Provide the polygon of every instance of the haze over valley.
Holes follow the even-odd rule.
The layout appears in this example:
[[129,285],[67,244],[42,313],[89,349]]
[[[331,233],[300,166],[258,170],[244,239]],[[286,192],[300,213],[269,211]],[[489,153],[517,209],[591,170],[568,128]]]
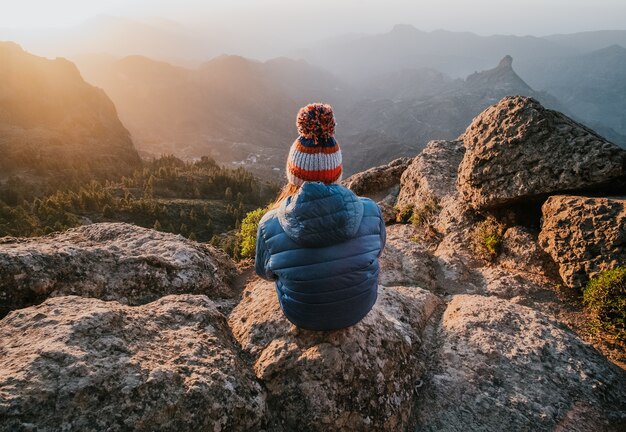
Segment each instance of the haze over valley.
[[[238,39],[230,31],[214,21],[212,26],[200,26],[189,19],[184,23],[171,19],[100,15],[57,27],[40,28],[0,27],[0,38],[13,40],[29,51],[51,57],[64,56],[76,64],[86,82],[103,89],[116,107],[117,113],[142,158],[171,154],[189,160],[206,155],[231,166],[242,166],[267,179],[282,182],[286,150],[295,137],[294,117],[298,108],[311,101],[330,102],[335,108],[338,122],[337,137],[345,152],[346,175],[399,157],[415,155],[430,139],[452,139],[460,135],[473,117],[505,95],[530,95],[549,107],[563,111],[622,146],[626,144],[626,30],[606,30],[553,34],[545,36],[483,35],[465,31],[422,30],[410,24],[395,24],[379,32],[352,24],[343,35],[340,29],[284,38],[288,43],[266,43],[267,49],[255,48],[254,37],[243,38],[247,31],[254,33],[254,24]],[[258,42],[272,42],[269,29],[258,32]],[[236,13],[226,8],[221,14]]]

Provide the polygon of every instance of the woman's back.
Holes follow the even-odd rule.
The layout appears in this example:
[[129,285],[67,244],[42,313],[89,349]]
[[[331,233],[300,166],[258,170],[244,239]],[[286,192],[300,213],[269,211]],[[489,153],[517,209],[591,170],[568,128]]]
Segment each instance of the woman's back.
[[264,278],[276,281],[277,294],[282,308],[288,319],[299,327],[314,330],[330,330],[351,326],[363,318],[376,302],[379,266],[377,261],[385,242],[385,226],[378,206],[368,198],[360,198],[341,185],[316,182],[304,182],[297,194],[283,201],[280,207],[267,213],[259,225],[257,241],[256,272]]

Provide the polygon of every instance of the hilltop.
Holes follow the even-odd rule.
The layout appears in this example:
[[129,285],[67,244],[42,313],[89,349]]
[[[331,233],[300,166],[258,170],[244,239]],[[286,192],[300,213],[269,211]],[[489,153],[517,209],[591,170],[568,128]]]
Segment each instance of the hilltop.
[[368,170],[346,180],[346,186],[377,199],[387,218],[387,243],[382,256],[378,302],[362,322],[348,329],[329,332],[304,331],[289,323],[280,310],[273,284],[237,271],[230,260],[214,248],[181,238],[126,224],[95,224],[35,239],[0,239],[0,274],[16,275],[1,281],[0,301],[8,313],[0,322],[0,430],[158,430],[201,431],[228,430],[311,431],[406,430],[435,431],[476,430],[622,430],[626,422],[626,376],[623,344],[600,336],[588,325],[595,318],[584,311],[576,295],[584,284],[625,263],[623,232],[626,219],[626,152],[574,120],[525,96],[503,98],[480,113],[457,139],[432,141],[418,155]]

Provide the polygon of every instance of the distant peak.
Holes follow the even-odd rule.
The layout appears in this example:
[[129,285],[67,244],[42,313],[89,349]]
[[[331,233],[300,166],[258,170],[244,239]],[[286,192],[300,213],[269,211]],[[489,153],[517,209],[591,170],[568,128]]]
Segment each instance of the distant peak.
[[392,29],[392,33],[411,33],[419,31],[413,25],[407,24],[396,24]]
[[507,55],[499,62],[498,67],[499,68],[512,68],[512,66],[513,58],[509,55]]
[[23,48],[18,44],[12,41],[0,41],[0,49],[3,49],[8,51],[17,52],[24,52]]

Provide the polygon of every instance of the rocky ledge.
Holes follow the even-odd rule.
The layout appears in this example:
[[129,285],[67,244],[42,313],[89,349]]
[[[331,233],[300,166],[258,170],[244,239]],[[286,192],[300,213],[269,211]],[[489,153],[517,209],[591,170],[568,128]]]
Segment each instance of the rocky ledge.
[[216,298],[229,298],[236,294],[228,284],[235,274],[234,264],[225,254],[210,246],[187,240],[181,236],[160,232],[123,223],[103,223],[84,226],[44,237],[24,239],[6,237],[0,239],[0,317],[5,315],[8,311],[38,303],[51,296],[78,295],[116,301],[125,304],[135,305],[144,304],[169,294],[189,293],[194,294],[206,294]]
[[67,431],[202,431],[257,430],[265,417],[265,391],[240,357],[238,348],[231,337],[226,319],[206,296],[178,295],[164,297],[148,305],[132,307],[115,302],[74,296],[51,298],[40,305],[14,311],[0,321],[0,431],[36,430],[42,432]]

